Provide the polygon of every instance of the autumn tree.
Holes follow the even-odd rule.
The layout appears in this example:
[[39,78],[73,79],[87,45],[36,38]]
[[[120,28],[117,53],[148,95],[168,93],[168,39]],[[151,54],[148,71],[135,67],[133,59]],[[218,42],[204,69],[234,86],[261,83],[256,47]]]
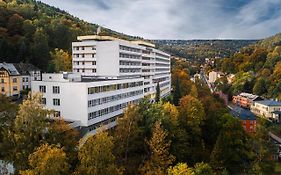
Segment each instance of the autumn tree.
[[56,48],[54,51],[50,52],[51,57],[52,61],[52,63],[54,66],[54,70],[55,72],[64,71],[71,71],[72,67],[72,59],[68,52],[61,49]]
[[28,161],[30,166],[30,169],[24,171],[20,171],[20,175],[38,175],[36,174],[45,175],[65,175],[69,174],[69,166],[67,162],[67,158],[66,154],[63,150],[63,149],[52,145],[44,144],[37,148],[35,152],[29,155],[29,157]]
[[187,164],[185,163],[179,163],[173,167],[170,167],[168,170],[168,175],[195,175],[195,174],[192,168],[189,168]]
[[11,131],[7,133],[6,137],[13,143],[13,147],[8,150],[11,161],[13,161],[17,169],[21,170],[23,169],[27,169],[28,162],[27,162],[29,154],[33,152],[36,147],[40,146],[40,145],[46,134],[46,130],[49,124],[46,121],[46,115],[49,113],[43,107],[41,102],[42,98],[41,94],[36,94],[33,96],[29,95],[27,99],[23,101],[23,103],[19,106],[19,110],[15,120],[14,121],[14,125]]
[[145,174],[149,175],[154,174],[159,174],[157,175],[165,174],[168,167],[172,164],[175,159],[175,157],[169,153],[170,146],[171,142],[166,140],[168,133],[162,129],[160,122],[156,122],[153,131],[151,139],[147,142],[150,152],[150,157],[144,164],[140,169],[141,174]]
[[113,137],[108,135],[108,133],[103,131],[100,131],[93,136],[89,137],[79,150],[78,156],[79,162],[78,168],[77,169],[76,174],[91,175],[115,175],[122,174],[122,170],[118,168],[115,163],[115,157],[112,153],[114,144],[113,139]]

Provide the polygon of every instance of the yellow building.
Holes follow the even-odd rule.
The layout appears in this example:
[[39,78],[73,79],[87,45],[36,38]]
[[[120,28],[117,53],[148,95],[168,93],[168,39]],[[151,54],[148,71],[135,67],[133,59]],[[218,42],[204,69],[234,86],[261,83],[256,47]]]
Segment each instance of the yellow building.
[[0,90],[1,94],[8,96],[19,96],[20,92],[21,81],[21,77],[19,73],[15,68],[13,65],[9,64],[10,65],[5,65],[3,64],[0,68]]

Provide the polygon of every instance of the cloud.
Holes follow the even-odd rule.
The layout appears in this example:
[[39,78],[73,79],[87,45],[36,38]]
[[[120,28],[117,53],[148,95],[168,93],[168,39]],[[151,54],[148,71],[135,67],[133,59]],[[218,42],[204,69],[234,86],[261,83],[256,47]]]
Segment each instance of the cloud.
[[212,38],[228,39],[232,38],[239,39],[258,39],[263,38],[281,31],[281,0],[69,0],[65,1],[59,0],[42,0],[42,2],[55,6],[67,11],[75,16],[92,23],[98,24],[116,31],[136,36],[139,36],[150,39],[214,39]]

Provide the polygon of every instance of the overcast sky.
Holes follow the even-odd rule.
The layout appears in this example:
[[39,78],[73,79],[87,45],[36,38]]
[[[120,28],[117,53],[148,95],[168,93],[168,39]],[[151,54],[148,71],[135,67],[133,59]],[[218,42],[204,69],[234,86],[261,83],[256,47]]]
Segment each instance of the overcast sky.
[[50,5],[58,7],[83,20],[109,28],[113,30],[131,35],[138,36],[148,39],[261,39],[275,34],[281,31],[281,0],[40,0]]

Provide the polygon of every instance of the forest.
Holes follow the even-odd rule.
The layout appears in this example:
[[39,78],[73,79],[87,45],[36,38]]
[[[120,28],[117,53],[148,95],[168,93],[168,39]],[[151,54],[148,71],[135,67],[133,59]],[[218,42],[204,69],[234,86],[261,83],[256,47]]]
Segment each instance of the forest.
[[238,52],[227,58],[219,60],[217,60],[216,65],[214,69],[221,71],[228,74],[235,74],[235,79],[231,84],[227,84],[226,77],[222,78],[216,83],[222,85],[218,88],[226,93],[231,94],[229,95],[236,94],[242,92],[247,92],[256,94],[266,98],[270,98],[277,99],[281,100],[281,35],[280,33],[273,36],[262,40],[257,43],[243,48]]
[[257,42],[257,40],[154,40],[154,41],[159,48],[179,57],[185,58],[188,60],[195,62],[203,63],[206,57],[207,58],[223,58],[231,56],[241,48]]
[[[82,35],[95,34],[97,29],[98,25],[88,23],[73,16],[62,10],[34,0],[5,0],[0,2],[0,62],[7,62],[16,63],[20,62],[31,63],[43,70],[43,71],[52,72],[58,71],[55,67],[55,62],[61,62],[65,61],[68,62],[71,57],[71,42],[76,41],[77,35]],[[104,28],[102,28],[100,35],[108,35],[131,40],[139,37],[133,37]],[[65,54],[58,59],[53,56],[61,53]]]
[[232,117],[220,98],[212,94],[204,83],[197,79],[195,83],[189,80],[188,67],[185,61],[175,61],[172,71],[172,85],[175,90],[172,97],[152,103],[145,99],[140,104],[129,106],[125,111],[124,115],[117,120],[117,126],[113,129],[105,131],[101,128],[96,135],[89,135],[79,141],[79,133],[62,120],[51,120],[46,117],[51,111],[44,109],[41,103],[41,94],[26,97],[23,103],[18,105],[10,101],[7,97],[1,96],[0,115],[0,150],[6,150],[0,152],[0,159],[14,164],[17,173],[24,175],[31,175],[40,174],[45,175],[74,174],[97,175],[104,174],[112,175],[116,174],[175,175],[213,175],[245,173],[254,175],[258,173],[271,174],[274,170],[274,163],[269,158],[275,150],[267,138],[267,128],[264,121],[260,121],[256,133],[251,135],[246,133],[237,118]]

